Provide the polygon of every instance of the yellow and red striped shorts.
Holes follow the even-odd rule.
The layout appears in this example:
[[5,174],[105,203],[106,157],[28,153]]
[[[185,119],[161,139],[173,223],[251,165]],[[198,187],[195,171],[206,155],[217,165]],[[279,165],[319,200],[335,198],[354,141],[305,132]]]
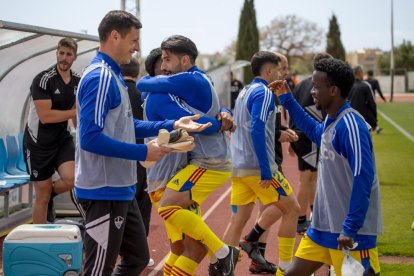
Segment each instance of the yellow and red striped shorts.
[[[327,248],[322,246],[318,244],[313,241],[305,234],[302,238],[300,242],[299,246],[295,254],[296,257],[307,260],[328,264],[334,266],[335,272],[337,276],[341,276],[341,270],[342,264],[345,254],[340,250]],[[364,266],[365,270],[365,276],[371,268],[376,274],[380,272],[380,269],[377,246],[375,248],[363,250],[354,250],[350,251],[350,256],[354,258]]]
[[230,172],[217,171],[213,170],[209,170],[192,165],[188,165],[180,171],[173,177],[170,180],[167,184],[167,187],[173,190],[178,191],[190,191],[191,199],[201,205],[212,192],[217,189],[224,185],[230,177]]
[[265,205],[277,202],[280,200],[280,196],[288,196],[292,193],[292,189],[288,181],[281,172],[275,172],[272,177],[272,181],[271,185],[267,188],[263,188],[260,186],[261,176],[236,177],[232,177],[231,180],[232,189],[231,194],[231,205],[246,205],[250,203],[255,203],[258,197],[264,206]]

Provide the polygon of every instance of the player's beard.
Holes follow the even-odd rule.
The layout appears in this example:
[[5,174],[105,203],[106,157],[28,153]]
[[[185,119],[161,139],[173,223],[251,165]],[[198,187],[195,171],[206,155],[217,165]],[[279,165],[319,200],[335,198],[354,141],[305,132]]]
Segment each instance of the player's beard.
[[179,73],[184,72],[182,68],[182,64],[180,63],[178,64],[176,64],[178,65],[171,70],[173,71],[170,71],[170,74],[175,74]]
[[65,62],[59,62],[58,65],[59,70],[65,72],[70,70],[72,64]]

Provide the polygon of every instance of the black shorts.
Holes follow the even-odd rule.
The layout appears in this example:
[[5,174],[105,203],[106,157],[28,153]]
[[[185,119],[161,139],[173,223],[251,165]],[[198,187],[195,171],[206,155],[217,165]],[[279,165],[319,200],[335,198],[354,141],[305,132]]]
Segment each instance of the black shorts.
[[317,170],[317,166],[319,154],[319,150],[314,143],[312,143],[302,132],[299,136],[299,140],[296,142],[291,143],[292,148],[297,156],[298,156],[298,167],[300,171],[304,171],[309,170],[314,172]]
[[25,138],[24,147],[25,154],[26,160],[26,164],[28,171],[30,174],[30,181],[41,181],[49,179],[51,177],[61,164],[70,161],[74,161],[75,157],[75,148],[72,136],[68,135],[61,142],[57,147],[51,147],[47,149],[41,149],[30,143],[29,144]]

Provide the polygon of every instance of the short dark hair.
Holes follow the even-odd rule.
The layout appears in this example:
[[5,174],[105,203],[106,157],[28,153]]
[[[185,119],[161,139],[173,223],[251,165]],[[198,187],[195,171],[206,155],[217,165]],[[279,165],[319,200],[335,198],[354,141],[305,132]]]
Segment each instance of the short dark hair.
[[155,76],[155,66],[156,62],[160,59],[162,55],[162,51],[161,48],[156,48],[152,50],[151,51],[145,61],[145,68],[149,75],[151,76]]
[[374,75],[373,70],[368,70],[367,73],[368,76],[372,77]]
[[57,50],[58,49],[61,47],[66,47],[72,49],[74,51],[75,55],[77,54],[77,50],[78,46],[76,41],[74,39],[67,37],[63,38],[58,42]]
[[279,56],[272,52],[266,51],[260,51],[256,53],[252,56],[251,62],[251,66],[252,72],[254,76],[259,76],[261,73],[262,68],[265,64],[270,63],[277,65],[278,65],[281,60]]
[[124,76],[132,77],[134,78],[138,75],[140,70],[140,66],[139,61],[137,57],[133,56],[130,61],[130,63],[121,65],[121,74]]
[[350,91],[353,85],[355,80],[353,71],[349,64],[343,61],[333,58],[326,59],[322,59],[318,61],[314,64],[315,71],[326,72],[329,85],[336,86],[340,89],[342,98],[347,98]]
[[138,29],[142,28],[142,24],[135,16],[128,12],[120,10],[114,10],[107,13],[101,21],[98,28],[99,38],[101,42],[106,41],[110,33],[114,30],[120,33],[123,38],[130,30],[132,26]]
[[162,42],[161,47],[162,50],[167,50],[177,54],[184,55],[188,55],[190,58],[191,63],[194,64],[196,59],[198,55],[198,51],[196,46],[194,42],[188,38],[184,36],[178,35],[174,35],[167,38]]

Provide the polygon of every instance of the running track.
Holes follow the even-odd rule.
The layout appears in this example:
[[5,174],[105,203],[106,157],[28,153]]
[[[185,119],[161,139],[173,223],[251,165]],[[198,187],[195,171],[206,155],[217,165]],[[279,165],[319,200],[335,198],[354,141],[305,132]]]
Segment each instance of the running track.
[[[204,217],[208,217],[205,220],[212,230],[221,238],[229,221],[231,213],[230,206],[230,183],[228,182],[218,190],[211,194],[202,207],[202,213]],[[155,259],[155,265],[145,270],[141,275],[158,276],[162,275],[162,263],[160,263],[167,255],[169,251],[169,245],[163,225],[162,221],[154,207],[152,213],[150,231],[148,239],[149,243],[151,258]],[[284,157],[283,170],[286,176],[295,190],[297,185],[298,177],[296,161],[296,157],[290,157],[287,152],[286,145],[284,145]],[[276,264],[278,259],[277,248],[277,235],[278,221],[272,228],[268,238],[268,243],[266,253],[266,259]],[[250,275],[248,269],[251,262],[245,253],[241,261],[237,264],[235,275]],[[207,275],[208,267],[208,260],[204,259],[196,272],[196,275]],[[253,225],[257,210],[255,209],[249,222],[246,226],[243,233],[246,235]],[[328,275],[325,273],[318,273],[318,275]],[[298,242],[301,236],[297,236]]]

